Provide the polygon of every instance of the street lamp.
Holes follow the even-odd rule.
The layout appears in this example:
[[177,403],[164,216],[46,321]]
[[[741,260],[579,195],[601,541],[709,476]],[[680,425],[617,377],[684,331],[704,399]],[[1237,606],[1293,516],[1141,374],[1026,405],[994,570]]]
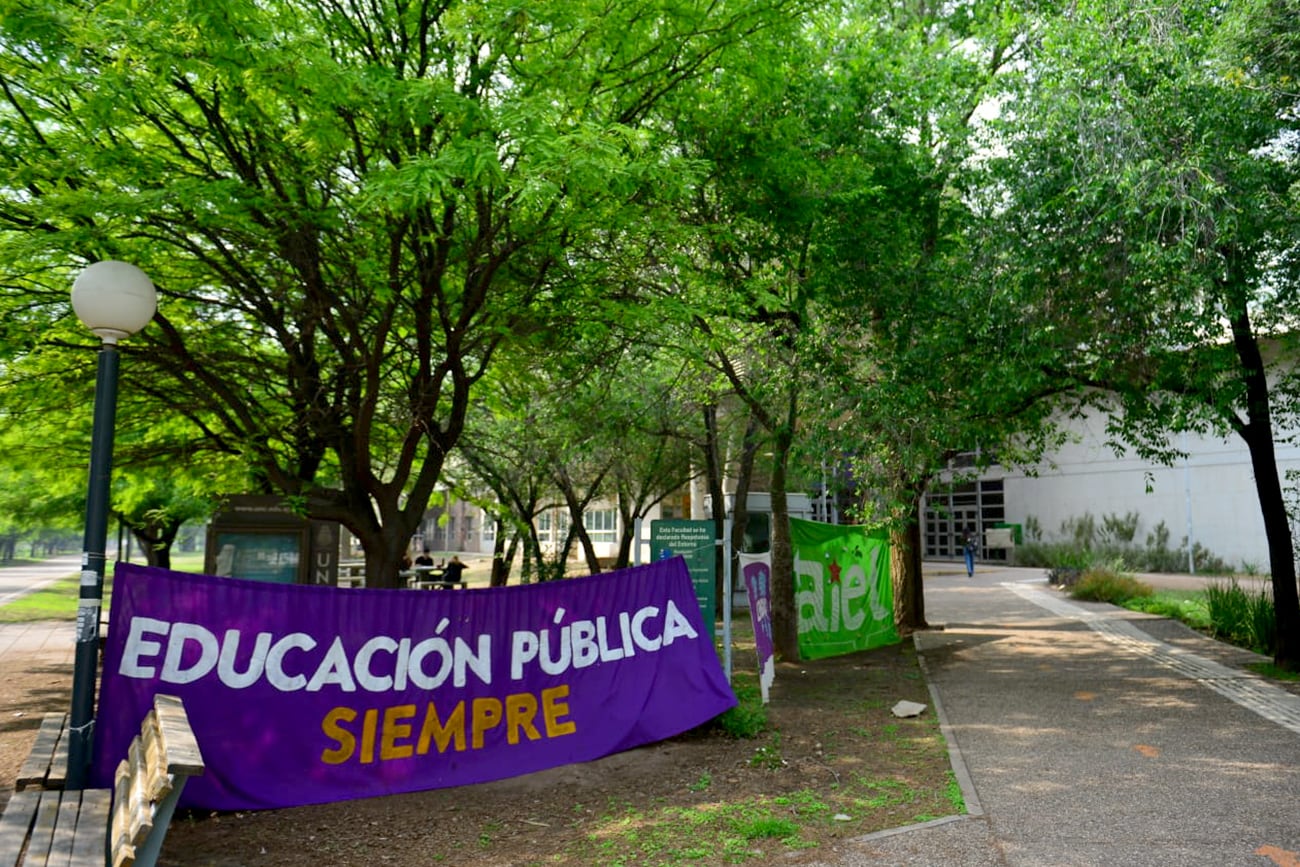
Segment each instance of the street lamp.
[[98,360],[81,575],[69,734],[69,764],[65,787],[75,791],[86,787],[91,764],[100,613],[102,603],[119,362],[117,342],[140,331],[150,321],[156,309],[156,287],[140,269],[128,263],[108,260],[92,264],[75,279],[71,294],[72,306],[80,321],[103,340]]

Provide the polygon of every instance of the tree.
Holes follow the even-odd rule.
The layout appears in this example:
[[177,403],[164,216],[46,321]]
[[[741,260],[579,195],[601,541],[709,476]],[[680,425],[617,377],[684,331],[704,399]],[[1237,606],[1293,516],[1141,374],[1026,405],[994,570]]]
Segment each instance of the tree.
[[1016,5],[971,2],[941,9],[924,3],[856,4],[844,16],[835,10],[801,32],[799,52],[788,52],[780,84],[758,76],[728,93],[728,111],[710,105],[700,147],[717,168],[706,193],[696,197],[718,282],[742,289],[719,307],[731,330],[708,330],[717,367],[769,437],[773,459],[775,631],[783,654],[794,653],[794,616],[777,608],[785,601],[782,493],[788,476],[815,477],[825,456],[854,467],[856,483],[874,495],[867,519],[886,522],[894,532],[897,619],[906,629],[925,626],[917,516],[925,488],[957,452],[992,447],[1023,428],[1035,429],[1044,414],[1034,406],[1044,378],[1023,356],[1006,355],[1002,330],[1014,313],[989,304],[992,287],[972,266],[975,218],[964,196],[977,146],[976,109],[995,92],[1024,42],[1025,21]]
[[[504,586],[511,570],[517,548],[523,547],[521,581],[527,584],[535,575],[544,580],[548,572],[536,526],[537,515],[553,507],[555,494],[546,462],[546,453],[536,437],[540,429],[530,411],[535,396],[545,393],[531,375],[512,376],[508,367],[478,390],[466,435],[458,444],[457,457],[448,467],[459,488],[466,490],[487,489],[494,496],[500,522],[495,545],[491,586]],[[510,538],[507,546],[502,530],[507,530]]]
[[112,513],[121,525],[128,528],[144,553],[148,565],[170,569],[173,546],[182,528],[187,522],[209,518],[214,509],[214,503],[205,492],[185,488],[184,480],[161,472],[152,472],[143,477],[130,475],[115,480]]
[[221,4],[180,2],[143,13],[129,2],[9,4],[0,18],[0,246],[12,281],[40,303],[62,306],[68,282],[65,262],[111,257],[135,260],[159,285],[163,305],[139,343],[154,371],[147,392],[223,451],[244,457],[264,486],[325,504],[312,517],[340,520],[362,541],[373,586],[395,584],[398,561],[464,428],[471,395],[503,340],[569,291],[556,277],[571,251],[601,238],[643,202],[671,193],[690,172],[661,142],[651,112],[674,88],[738,53],[741,41],[787,14],[787,1],[714,3],[700,9],[652,0],[617,4],[574,2],[524,10],[511,4],[453,2],[351,6],[301,0]]
[[[109,509],[121,526],[130,530],[151,565],[168,567],[171,546],[186,523],[210,515],[220,494],[248,483],[243,465],[230,455],[215,450],[183,417],[158,414],[145,389],[138,387],[138,352],[128,344],[119,349],[126,357],[115,435],[114,471]],[[6,388],[0,391],[0,416],[4,421],[4,457],[20,481],[11,483],[15,503],[10,514],[23,516],[23,521],[79,527],[84,519],[87,480],[85,458],[90,449],[95,381],[95,358],[91,352],[64,356],[27,350],[13,357],[6,366]]]
[[921,570],[920,507],[927,489],[963,452],[1008,459],[1011,443],[1040,446],[1046,432],[1042,399],[1055,389],[1038,368],[1030,340],[1018,329],[1016,309],[1002,301],[997,270],[984,264],[985,219],[973,206],[971,191],[980,181],[984,118],[1003,91],[1017,80],[1034,21],[1026,13],[1034,4],[970,2],[942,8],[926,3],[875,4],[847,36],[826,99],[840,113],[833,128],[841,146],[840,185],[830,203],[820,244],[822,277],[842,287],[838,304],[821,312],[823,341],[818,353],[824,412],[815,439],[823,455],[832,442],[839,442],[852,485],[869,496],[859,499],[859,519],[886,523],[892,538],[896,619],[903,630],[926,627]]
[[1110,429],[1116,440],[1155,458],[1177,455],[1167,432],[1210,429],[1241,436],[1250,454],[1268,544],[1278,628],[1277,665],[1300,670],[1300,616],[1292,539],[1274,452],[1276,425],[1297,420],[1294,352],[1297,232],[1296,185],[1300,178],[1295,139],[1284,135],[1295,99],[1279,101],[1276,89],[1256,86],[1253,70],[1234,54],[1224,6],[1194,1],[1140,9],[1102,0],[1077,4],[1074,14],[1057,20],[1034,54],[1032,88],[1006,105],[1005,170],[1001,189],[1008,237],[1034,238],[1032,247],[1008,258],[1006,278],[1027,321],[1057,356],[1049,369],[1063,381],[1104,391],[1117,408]]
[[[686,484],[691,474],[683,443],[681,393],[673,380],[682,366],[658,355],[651,343],[634,347],[627,323],[602,322],[594,309],[586,314],[586,337],[578,338],[576,329],[565,329],[564,334],[545,333],[512,345],[479,392],[466,434],[453,462],[465,465],[460,484],[466,491],[484,487],[495,491],[524,542],[526,573],[560,578],[565,572],[569,542],[578,545],[591,575],[603,568],[586,527],[587,509],[598,500],[615,500],[624,524],[617,557],[620,566],[627,566],[635,523],[654,504]],[[569,530],[566,541],[548,562],[536,533],[536,518],[558,505],[566,510]]]

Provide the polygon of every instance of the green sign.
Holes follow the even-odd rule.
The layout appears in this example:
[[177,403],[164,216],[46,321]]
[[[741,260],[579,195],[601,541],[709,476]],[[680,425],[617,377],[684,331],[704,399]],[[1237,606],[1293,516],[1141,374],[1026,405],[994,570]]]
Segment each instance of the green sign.
[[899,642],[894,623],[888,540],[884,532],[873,532],[861,527],[834,525],[791,519],[799,651],[803,658],[814,659],[843,654]]
[[716,618],[716,573],[714,523],[709,520],[655,520],[651,522],[650,541],[653,560],[661,560],[681,555],[685,559],[705,623],[712,624]]

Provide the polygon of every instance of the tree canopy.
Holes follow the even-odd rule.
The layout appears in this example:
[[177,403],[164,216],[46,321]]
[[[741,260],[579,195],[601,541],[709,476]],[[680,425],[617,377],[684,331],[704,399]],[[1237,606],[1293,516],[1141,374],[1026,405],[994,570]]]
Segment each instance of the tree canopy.
[[[1300,664],[1292,543],[1272,449],[1280,423],[1294,424],[1300,113],[1294,0],[1164,2],[1139,8],[1114,0],[1055,3],[748,0],[543,4],[265,0],[219,4],[188,0],[145,11],[129,0],[0,0],[0,376],[0,417],[27,442],[53,412],[78,417],[92,342],[68,316],[67,289],[78,266],[109,256],[138,263],[160,287],[161,311],[126,352],[119,513],[165,547],[169,523],[219,488],[239,484],[313,503],[314,517],[342,521],[363,543],[372,584],[395,583],[399,560],[437,485],[449,482],[495,501],[534,570],[546,572],[534,519],[560,503],[589,568],[601,569],[580,518],[597,497],[616,497],[625,524],[703,467],[715,503],[766,481],[773,495],[777,641],[787,657],[796,652],[784,491],[830,463],[859,487],[863,513],[895,530],[903,625],[924,626],[916,519],[919,500],[957,452],[1031,456],[1052,440],[1051,411],[1089,400],[1112,408],[1114,442],[1168,460],[1170,429],[1239,433],[1252,455],[1273,562],[1285,665]],[[83,436],[75,428],[48,437],[47,470]],[[148,476],[169,459],[189,468],[163,483]]]
[[375,580],[395,581],[397,561],[464,427],[471,392],[503,341],[569,305],[568,251],[596,247],[648,198],[660,201],[692,174],[663,144],[650,112],[681,83],[709,71],[748,34],[785,19],[787,2],[682,3],[565,3],[526,11],[506,3],[403,3],[345,7],[331,2],[179,3],[145,13],[129,2],[10,4],[3,10],[0,127],[0,238],[10,285],[47,310],[60,310],[71,263],[108,257],[129,259],[146,269],[160,289],[161,310],[139,342],[154,396],[221,450],[243,456],[265,488],[289,495],[313,494],[326,505],[316,517],[339,519],[361,539]]

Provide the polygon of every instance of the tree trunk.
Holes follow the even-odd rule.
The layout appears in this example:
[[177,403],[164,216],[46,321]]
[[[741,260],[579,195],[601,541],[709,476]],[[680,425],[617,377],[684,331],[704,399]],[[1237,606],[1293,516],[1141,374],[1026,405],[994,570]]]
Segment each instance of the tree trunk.
[[[737,482],[732,509],[732,526],[731,543],[733,576],[738,575],[739,553],[744,549],[744,539],[748,526],[749,515],[747,505],[753,477],[753,470],[758,448],[758,436],[759,422],[752,412],[742,439],[742,444],[737,473]],[[722,583],[723,575],[719,570],[717,595],[720,609],[723,602]]]
[[[601,573],[602,568],[585,524],[585,511],[596,491],[599,480],[591,488],[586,498],[580,499],[566,473],[556,473],[556,479],[561,488],[570,518],[570,526],[569,537],[566,541],[562,562],[566,561],[571,547],[571,541],[576,538],[583,553],[589,572],[593,575]],[[564,577],[562,568],[556,577]]]
[[614,565],[615,570],[625,568],[631,565],[631,551],[635,534],[636,522],[640,516],[625,509],[620,500],[620,529],[616,559]]
[[1297,577],[1294,560],[1294,547],[1281,486],[1278,479],[1273,440],[1270,435],[1253,435],[1247,439],[1268,545],[1276,625],[1276,646],[1274,650],[1274,661],[1279,668],[1288,671],[1300,671],[1300,596],[1297,592]]
[[401,576],[402,560],[418,522],[408,527],[400,526],[406,522],[385,523],[378,530],[365,534],[357,534],[355,529],[349,528],[361,541],[365,556],[366,587],[391,589],[405,587],[404,580]]
[[1294,559],[1294,546],[1276,462],[1268,386],[1262,355],[1252,328],[1246,305],[1238,304],[1231,322],[1235,346],[1246,386],[1247,424],[1238,428],[1249,451],[1268,544],[1276,624],[1275,664],[1284,671],[1300,671],[1300,598],[1297,593],[1297,578]]
[[567,576],[567,563],[573,548],[573,544],[576,538],[576,526],[571,522],[563,541],[554,553],[549,563],[545,563],[544,569],[541,580],[546,581],[561,580]]
[[[714,525],[714,539],[723,538],[727,510],[722,475],[723,469],[720,457],[717,407],[709,403],[703,409],[706,435],[703,450],[705,454],[706,480],[710,495],[712,517]],[[721,546],[715,546],[715,575],[721,575],[724,567],[724,552]],[[721,599],[715,608],[715,618],[720,611]]]
[[154,522],[144,526],[137,526],[126,521],[118,514],[117,519],[124,524],[143,552],[148,566],[166,569],[170,567],[170,555],[172,546],[183,524],[175,521]]
[[791,662],[799,660],[797,611],[795,601],[792,545],[786,488],[786,478],[788,454],[793,435],[792,429],[788,425],[775,433],[771,493],[771,558],[772,624],[774,651],[779,658]]
[[920,526],[918,517],[923,493],[914,489],[908,492],[910,508],[902,526],[891,530],[891,574],[894,597],[894,617],[901,636],[913,631],[928,628],[925,616],[924,594],[922,579],[922,544]]
[[518,538],[517,534],[511,536],[508,549],[505,537],[505,522],[499,519],[494,519],[496,523],[496,531],[494,537],[493,558],[489,586],[496,587],[506,586],[509,574],[518,545]]
[[546,580],[546,566],[540,538],[537,533],[535,519],[528,524],[527,533],[523,540],[524,545],[521,583],[541,582]]

